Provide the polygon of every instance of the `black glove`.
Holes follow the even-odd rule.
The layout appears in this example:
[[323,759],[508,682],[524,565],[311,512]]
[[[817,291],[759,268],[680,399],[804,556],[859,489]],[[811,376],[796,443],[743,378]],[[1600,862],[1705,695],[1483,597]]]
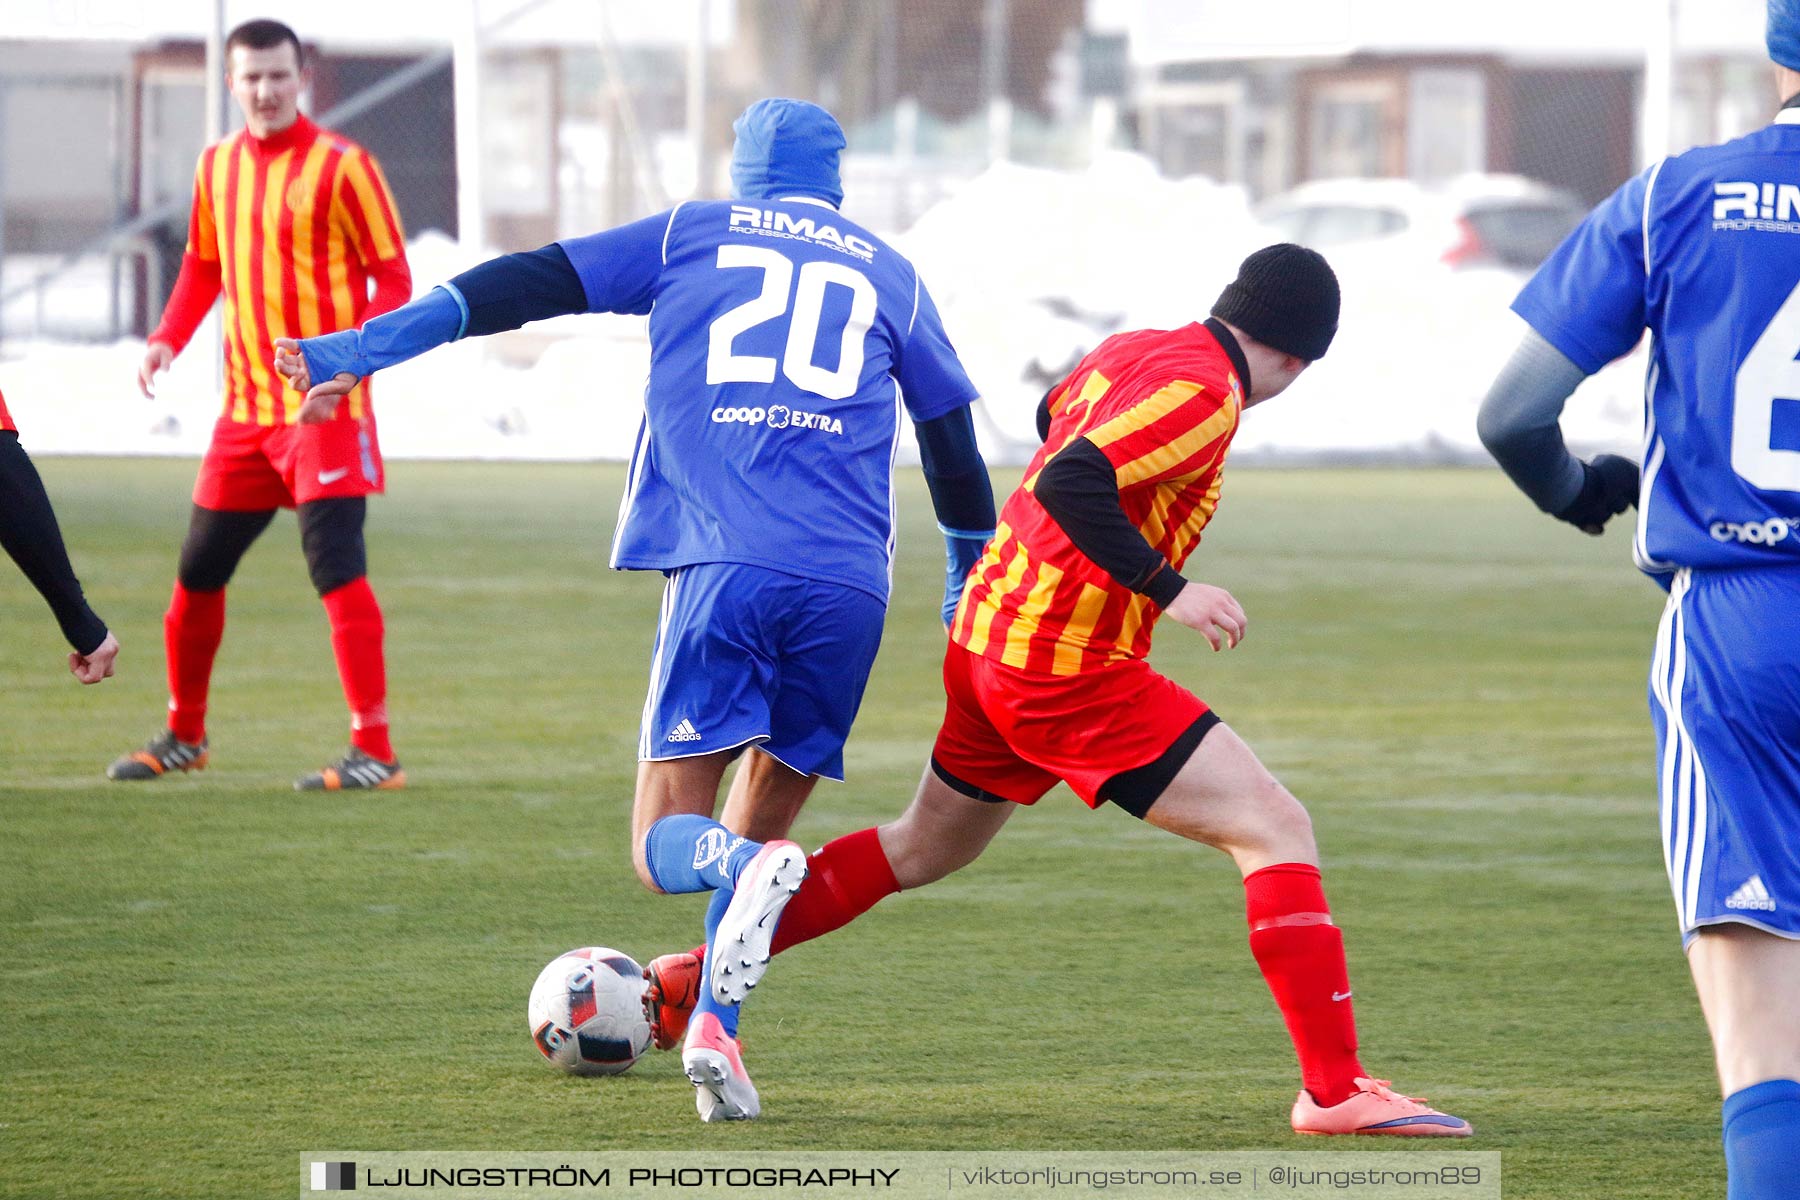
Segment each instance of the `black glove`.
[[1610,518],[1636,505],[1639,488],[1639,465],[1628,459],[1614,454],[1602,454],[1583,464],[1584,482],[1576,498],[1567,506],[1554,514],[1556,518],[1571,524],[1591,535],[1599,535]]

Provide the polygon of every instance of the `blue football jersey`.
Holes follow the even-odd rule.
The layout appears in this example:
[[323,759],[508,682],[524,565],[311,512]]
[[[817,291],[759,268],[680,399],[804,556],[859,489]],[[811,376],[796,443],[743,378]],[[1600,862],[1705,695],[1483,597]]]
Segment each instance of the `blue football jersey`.
[[560,244],[581,277],[591,311],[650,315],[651,369],[611,562],[616,568],[666,570],[709,561],[747,564],[863,589],[885,602],[890,586],[894,520],[894,460],[903,414],[927,421],[969,403],[977,394],[952,349],[932,300],[911,263],[871,233],[821,202],[789,199],[683,203],[667,214]]
[[1535,329],[1589,374],[1632,349],[1646,328],[1652,333],[1638,526],[1633,555],[1641,568],[1656,575],[1679,569],[1800,563],[1800,274],[1800,108],[1788,107],[1773,125],[1734,141],[1673,156],[1623,185],[1573,232],[1524,288],[1512,307]]

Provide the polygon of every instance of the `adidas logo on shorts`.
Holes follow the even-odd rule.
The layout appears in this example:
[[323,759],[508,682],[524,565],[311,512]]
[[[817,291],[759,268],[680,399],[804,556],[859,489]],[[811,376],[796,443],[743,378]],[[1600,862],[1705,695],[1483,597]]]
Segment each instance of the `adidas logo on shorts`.
[[667,736],[667,741],[673,743],[699,741],[702,735],[694,728],[689,720],[684,718]]
[[1730,909],[1772,911],[1776,908],[1776,903],[1767,891],[1759,875],[1752,877],[1725,900],[1725,907]]

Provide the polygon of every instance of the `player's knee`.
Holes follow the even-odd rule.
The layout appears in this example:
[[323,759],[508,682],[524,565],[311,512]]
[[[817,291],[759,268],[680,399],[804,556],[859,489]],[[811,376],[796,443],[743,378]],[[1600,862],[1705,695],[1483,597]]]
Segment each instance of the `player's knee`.
[[1317,854],[1311,816],[1302,804],[1277,781],[1270,777],[1263,786],[1259,801],[1259,825],[1263,839],[1268,847],[1295,859],[1307,859]]
[[237,556],[224,552],[194,529],[183,543],[178,564],[177,578],[184,589],[191,592],[211,592],[221,590],[228,584],[237,564]]
[[303,549],[311,582],[319,595],[324,596],[366,575],[366,552],[362,525],[367,506],[361,498],[318,501],[302,506],[300,517]]
[[979,853],[979,847],[971,851],[947,839],[931,835],[910,809],[898,819],[877,829],[881,847],[901,891],[912,890],[940,880],[971,862]]
[[228,584],[235,570],[236,562],[225,562],[189,556],[185,548],[178,565],[177,579],[187,592],[215,592],[224,589]]
[[878,828],[880,846],[902,890],[909,890],[941,878],[941,873],[933,875],[917,834],[916,823],[909,820],[910,810],[899,818]]
[[634,864],[636,876],[645,889],[654,894],[665,894],[654,878],[647,865],[641,861]]
[[644,888],[654,894],[665,894],[656,879],[648,864],[647,854],[641,842],[634,850],[632,857],[635,874]]
[[353,544],[331,541],[321,544],[309,544],[305,550],[309,577],[318,595],[322,597],[366,576],[366,556],[359,536]]
[[1712,1029],[1716,1062],[1723,1091],[1727,1095],[1762,1081],[1785,1078],[1800,1079],[1800,1031],[1778,1014],[1766,1019],[1748,1015],[1725,1027]]
[[367,571],[359,564],[334,563],[330,562],[318,564],[309,562],[309,576],[317,594],[322,597],[365,576]]
[[273,518],[273,510],[239,511],[212,510],[196,506],[178,560],[177,578],[184,589],[193,592],[216,592],[227,586],[243,556]]

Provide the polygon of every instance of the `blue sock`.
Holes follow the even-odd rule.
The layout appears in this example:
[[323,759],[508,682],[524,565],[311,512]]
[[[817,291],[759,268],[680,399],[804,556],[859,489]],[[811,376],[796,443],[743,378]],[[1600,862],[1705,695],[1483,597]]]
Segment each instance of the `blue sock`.
[[[699,998],[695,1006],[695,1015],[709,1011],[718,1018],[726,1034],[735,1038],[738,1031],[740,1005],[728,1005],[718,1002],[713,995],[708,974],[703,970]],[[705,929],[709,957],[713,950],[713,942],[718,927],[734,893],[729,888],[716,889],[706,912]]]
[[653,879],[665,893],[677,894],[721,888],[730,889],[744,867],[763,846],[732,834],[716,820],[696,814],[677,814],[657,820],[645,836],[645,856]]
[[1722,1102],[1723,1136],[1728,1178],[1727,1200],[1776,1200],[1793,1196],[1796,1181],[1800,1179],[1800,1081],[1781,1079],[1759,1083],[1735,1092]]

